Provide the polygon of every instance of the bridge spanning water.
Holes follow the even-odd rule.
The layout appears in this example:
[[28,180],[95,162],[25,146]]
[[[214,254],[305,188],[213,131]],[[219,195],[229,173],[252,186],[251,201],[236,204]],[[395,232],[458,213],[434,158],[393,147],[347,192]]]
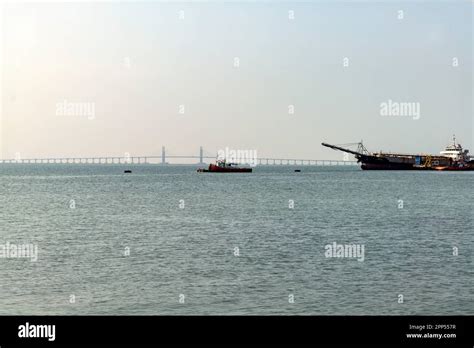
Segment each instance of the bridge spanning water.
[[[167,159],[178,159],[197,160],[194,164],[204,165],[206,160],[214,161],[216,156],[205,156],[202,146],[198,155],[167,155],[163,146],[161,156],[153,155],[132,156],[128,154],[124,156],[110,156],[88,157],[68,157],[46,158],[30,158],[0,159],[0,164],[160,164],[165,165],[178,163],[169,163]],[[270,158],[256,158],[257,165],[316,165],[320,166],[333,165],[357,165],[357,162],[353,160],[328,160],[306,159]]]

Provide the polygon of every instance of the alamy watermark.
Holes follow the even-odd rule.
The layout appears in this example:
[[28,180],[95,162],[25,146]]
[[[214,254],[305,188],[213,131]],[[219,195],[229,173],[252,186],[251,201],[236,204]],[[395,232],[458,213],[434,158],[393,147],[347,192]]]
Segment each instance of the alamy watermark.
[[257,150],[248,150],[236,149],[238,150],[226,148],[218,150],[217,160],[224,160],[229,163],[241,164],[245,164],[254,167],[258,164],[257,154]]
[[31,262],[36,262],[38,258],[38,248],[36,244],[11,244],[9,241],[4,244],[0,244],[0,258],[29,258]]
[[55,325],[45,325],[31,324],[27,321],[24,325],[19,325],[18,330],[18,338],[46,338],[50,341],[55,341]]
[[91,120],[95,119],[95,103],[91,102],[72,102],[65,100],[56,103],[56,116],[80,116],[87,117],[87,119]]
[[327,244],[325,247],[325,258],[357,258],[357,261],[363,262],[365,258],[365,246],[362,244],[339,244],[335,242],[331,244]]
[[380,116],[385,116],[412,117],[414,121],[420,119],[421,114],[420,111],[420,102],[400,102],[392,101],[390,98],[388,101],[380,103]]

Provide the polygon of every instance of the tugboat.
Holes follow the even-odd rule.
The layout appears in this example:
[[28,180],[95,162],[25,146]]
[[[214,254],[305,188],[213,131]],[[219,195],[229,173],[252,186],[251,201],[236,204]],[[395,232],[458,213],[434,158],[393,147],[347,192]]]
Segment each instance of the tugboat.
[[447,146],[444,151],[441,151],[439,155],[413,154],[401,154],[385,153],[381,152],[377,153],[369,153],[362,143],[357,143],[358,147],[357,151],[350,150],[339,146],[322,143],[323,146],[348,153],[353,154],[359,163],[361,163],[361,169],[366,170],[427,170],[450,171],[474,171],[474,160],[469,154],[469,150],[463,149],[461,145],[455,142],[457,138],[453,137],[453,143]]
[[237,167],[237,163],[228,163],[224,160],[219,160],[214,164],[210,164],[208,168],[209,169],[200,168],[196,171],[199,172],[206,172],[227,173],[250,173],[252,172],[252,168],[242,167]]

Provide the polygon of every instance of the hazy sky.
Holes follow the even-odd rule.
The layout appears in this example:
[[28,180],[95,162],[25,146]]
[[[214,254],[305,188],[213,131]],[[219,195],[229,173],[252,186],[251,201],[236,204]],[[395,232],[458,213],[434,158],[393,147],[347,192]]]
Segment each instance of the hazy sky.
[[[200,144],[211,155],[226,147],[237,149],[256,149],[260,157],[316,158],[341,158],[343,154],[321,147],[320,142],[345,143],[363,140],[368,149],[404,152],[437,152],[448,143],[454,132],[463,145],[474,150],[472,68],[472,2],[393,2],[387,3],[359,2],[275,3],[258,2],[216,2],[184,3],[164,2],[12,3],[3,5],[1,19],[1,156],[12,159],[18,152],[22,158],[51,156],[136,155],[159,154],[164,144],[170,154],[197,154]],[[420,107],[419,119],[409,116],[381,116],[380,104],[389,101],[414,102]]]

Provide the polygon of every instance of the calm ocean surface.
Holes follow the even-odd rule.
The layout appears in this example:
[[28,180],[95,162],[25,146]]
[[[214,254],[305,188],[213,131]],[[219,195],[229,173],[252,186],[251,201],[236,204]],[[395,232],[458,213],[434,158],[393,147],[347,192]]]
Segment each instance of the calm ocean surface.
[[[301,167],[302,173],[293,173],[294,167],[257,167],[252,174],[220,174],[198,173],[193,166],[123,165],[27,165],[4,164],[0,166],[0,244],[32,243],[38,245],[38,261],[34,262],[24,258],[0,258],[0,315],[61,314],[150,315],[249,314],[356,315],[369,314],[474,314],[474,251],[473,211],[474,173],[396,172],[363,172],[357,167]],[[325,246],[334,242],[341,244],[362,244],[365,251],[363,263],[354,258],[326,258]],[[123,169],[133,169],[133,174],[123,174]],[[453,247],[458,247],[459,256],[453,256]],[[289,200],[294,200],[294,209],[289,208]],[[184,294],[184,303],[180,303],[180,294]],[[288,300],[292,293],[295,303]],[[400,293],[404,303],[398,303]]]

